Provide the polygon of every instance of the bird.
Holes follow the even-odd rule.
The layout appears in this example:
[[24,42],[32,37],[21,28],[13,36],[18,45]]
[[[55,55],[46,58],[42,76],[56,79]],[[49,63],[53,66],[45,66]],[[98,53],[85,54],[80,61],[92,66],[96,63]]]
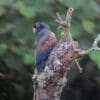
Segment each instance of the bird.
[[55,33],[51,31],[50,27],[46,24],[42,22],[36,22],[33,26],[32,31],[33,29],[33,32],[37,33],[37,36],[34,44],[34,48],[35,62],[35,70],[38,72],[44,71],[42,70],[45,68],[46,62],[49,56],[56,44],[56,37]]

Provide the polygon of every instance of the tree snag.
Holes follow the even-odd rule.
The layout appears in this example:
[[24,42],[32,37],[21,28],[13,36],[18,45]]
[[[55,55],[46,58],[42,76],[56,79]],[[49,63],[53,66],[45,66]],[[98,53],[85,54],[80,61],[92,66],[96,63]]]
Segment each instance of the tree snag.
[[34,90],[34,96],[33,100],[60,100],[61,93],[63,88],[67,82],[66,75],[68,70],[69,71],[71,67],[71,64],[75,61],[79,69],[79,71],[83,71],[82,70],[79,65],[76,59],[77,58],[79,57],[87,54],[94,50],[100,50],[100,49],[97,45],[100,40],[100,35],[96,38],[91,49],[87,50],[82,50],[78,48],[78,42],[74,41],[72,38],[70,33],[71,19],[73,11],[73,8],[69,8],[65,17],[63,20],[59,13],[57,13],[57,18],[56,22],[57,22],[59,26],[60,27],[57,27],[62,29],[61,38],[59,42],[58,42],[56,46],[51,53],[47,61],[47,63],[44,70],[40,73],[39,74],[35,80],[33,74]]

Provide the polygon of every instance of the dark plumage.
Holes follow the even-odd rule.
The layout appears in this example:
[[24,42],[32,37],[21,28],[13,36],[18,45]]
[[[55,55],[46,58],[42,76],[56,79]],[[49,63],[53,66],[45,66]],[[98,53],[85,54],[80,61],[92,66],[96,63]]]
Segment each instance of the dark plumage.
[[43,23],[35,23],[33,27],[33,32],[35,30],[38,34],[38,35],[35,42],[35,52],[36,66],[37,71],[39,72],[43,70],[45,66],[46,62],[46,61],[48,58],[48,57],[50,54],[56,43],[56,38],[54,33],[50,30],[49,26]]

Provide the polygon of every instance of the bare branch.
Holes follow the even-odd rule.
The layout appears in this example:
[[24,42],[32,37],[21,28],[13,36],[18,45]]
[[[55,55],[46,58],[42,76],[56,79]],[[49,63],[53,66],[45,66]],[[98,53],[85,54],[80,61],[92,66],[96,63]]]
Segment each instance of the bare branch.
[[65,18],[66,24],[67,22],[67,26],[70,27],[71,20],[72,14],[74,10],[73,8],[69,8],[67,12],[67,14]]
[[82,56],[88,54],[93,51],[95,50],[100,51],[100,47],[98,47],[98,43],[100,40],[100,34],[99,34],[94,41],[92,48],[91,48],[88,50],[81,50],[79,54]]
[[59,21],[63,21],[58,11],[56,14],[58,18]]
[[97,45],[100,40],[100,33],[94,41],[92,49],[93,48],[95,50],[96,50],[100,51],[100,47],[97,46],[99,45]]
[[72,14],[74,10],[73,8],[69,8],[67,12],[67,14],[65,18],[66,19],[62,19],[60,14],[57,12],[56,15],[57,13],[57,17],[58,19],[56,21],[58,24],[64,27],[70,27],[71,20]]

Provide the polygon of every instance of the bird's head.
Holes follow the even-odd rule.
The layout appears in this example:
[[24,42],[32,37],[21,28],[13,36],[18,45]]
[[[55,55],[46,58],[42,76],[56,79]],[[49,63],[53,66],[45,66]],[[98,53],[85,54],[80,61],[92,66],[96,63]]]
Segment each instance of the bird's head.
[[34,24],[32,30],[34,32],[39,32],[43,29],[49,29],[50,30],[49,26],[44,23],[40,23],[38,22]]

